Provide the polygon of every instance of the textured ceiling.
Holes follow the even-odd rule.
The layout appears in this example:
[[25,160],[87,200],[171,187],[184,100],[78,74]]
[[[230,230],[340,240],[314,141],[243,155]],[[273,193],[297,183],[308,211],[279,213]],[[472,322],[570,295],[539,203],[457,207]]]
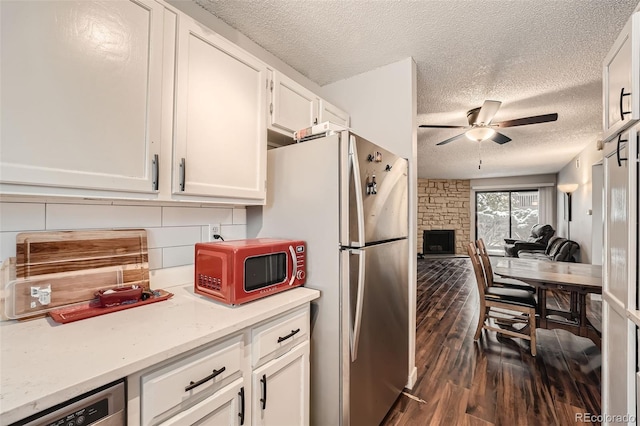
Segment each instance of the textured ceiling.
[[[637,4],[637,0],[506,0],[500,1],[408,0],[313,0],[196,0],[205,8],[319,85],[324,85],[412,56],[417,63],[418,81],[418,124],[466,125],[466,110],[481,106],[485,98],[503,102],[493,122],[528,116],[558,112],[558,122],[503,129],[503,133],[514,140],[502,146],[487,140],[479,144],[463,138],[444,146],[434,145],[461,132],[457,130],[418,129],[418,175],[424,178],[477,178],[549,173],[557,172],[588,144],[595,143],[601,133],[601,64],[610,47]],[[482,155],[482,168],[478,169],[478,154]]]

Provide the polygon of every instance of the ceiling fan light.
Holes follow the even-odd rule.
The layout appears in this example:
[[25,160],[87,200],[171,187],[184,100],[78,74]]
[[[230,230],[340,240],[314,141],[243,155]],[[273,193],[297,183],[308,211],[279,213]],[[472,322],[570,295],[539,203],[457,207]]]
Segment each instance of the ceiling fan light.
[[487,127],[473,127],[472,129],[468,130],[465,134],[468,139],[479,142],[486,140],[492,137],[496,132],[493,128]]

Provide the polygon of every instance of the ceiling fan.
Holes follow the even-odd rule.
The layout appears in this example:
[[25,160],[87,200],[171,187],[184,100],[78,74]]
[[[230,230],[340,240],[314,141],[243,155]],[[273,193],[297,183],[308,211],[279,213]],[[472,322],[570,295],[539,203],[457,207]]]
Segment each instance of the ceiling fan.
[[534,116],[493,123],[491,121],[499,110],[501,103],[500,101],[486,100],[481,107],[472,109],[467,112],[468,126],[434,125],[420,125],[421,128],[450,128],[469,129],[464,133],[460,134],[438,143],[437,145],[444,145],[465,136],[471,140],[479,142],[490,139],[499,144],[504,144],[512,140],[502,133],[496,132],[495,128],[501,128],[512,127],[556,121],[558,117],[557,113]]

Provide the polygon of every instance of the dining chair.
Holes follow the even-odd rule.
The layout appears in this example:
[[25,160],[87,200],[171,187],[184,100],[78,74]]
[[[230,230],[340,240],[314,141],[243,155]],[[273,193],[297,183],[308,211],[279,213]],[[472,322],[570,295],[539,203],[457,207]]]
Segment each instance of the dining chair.
[[480,256],[487,281],[487,285],[490,287],[495,287],[493,286],[525,290],[531,293],[536,293],[536,288],[522,281],[512,279],[499,277],[493,273],[492,265],[483,239],[478,239],[476,243],[477,250]]
[[[478,340],[483,328],[492,331],[512,337],[522,338],[530,341],[530,351],[532,356],[536,356],[536,302],[534,296],[528,291],[519,289],[495,287],[489,287],[486,280],[480,257],[475,242],[469,242],[468,247],[468,253],[472,263],[478,288],[480,303],[479,318],[474,340]],[[508,329],[495,325],[495,321],[512,326]],[[515,329],[514,324],[524,324],[523,329]]]

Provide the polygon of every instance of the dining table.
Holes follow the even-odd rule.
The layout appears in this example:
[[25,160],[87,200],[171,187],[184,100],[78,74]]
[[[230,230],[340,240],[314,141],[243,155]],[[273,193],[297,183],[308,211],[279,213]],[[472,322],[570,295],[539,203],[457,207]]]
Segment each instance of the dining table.
[[[537,296],[538,314],[537,327],[545,329],[563,329],[580,336],[590,338],[599,348],[601,344],[601,331],[595,328],[587,316],[587,295],[592,294],[602,294],[602,266],[587,264],[514,258],[506,258],[496,261],[493,269],[495,274],[501,277],[515,279],[536,287]],[[547,290],[564,291],[570,294],[569,310],[551,308],[547,306]]]

